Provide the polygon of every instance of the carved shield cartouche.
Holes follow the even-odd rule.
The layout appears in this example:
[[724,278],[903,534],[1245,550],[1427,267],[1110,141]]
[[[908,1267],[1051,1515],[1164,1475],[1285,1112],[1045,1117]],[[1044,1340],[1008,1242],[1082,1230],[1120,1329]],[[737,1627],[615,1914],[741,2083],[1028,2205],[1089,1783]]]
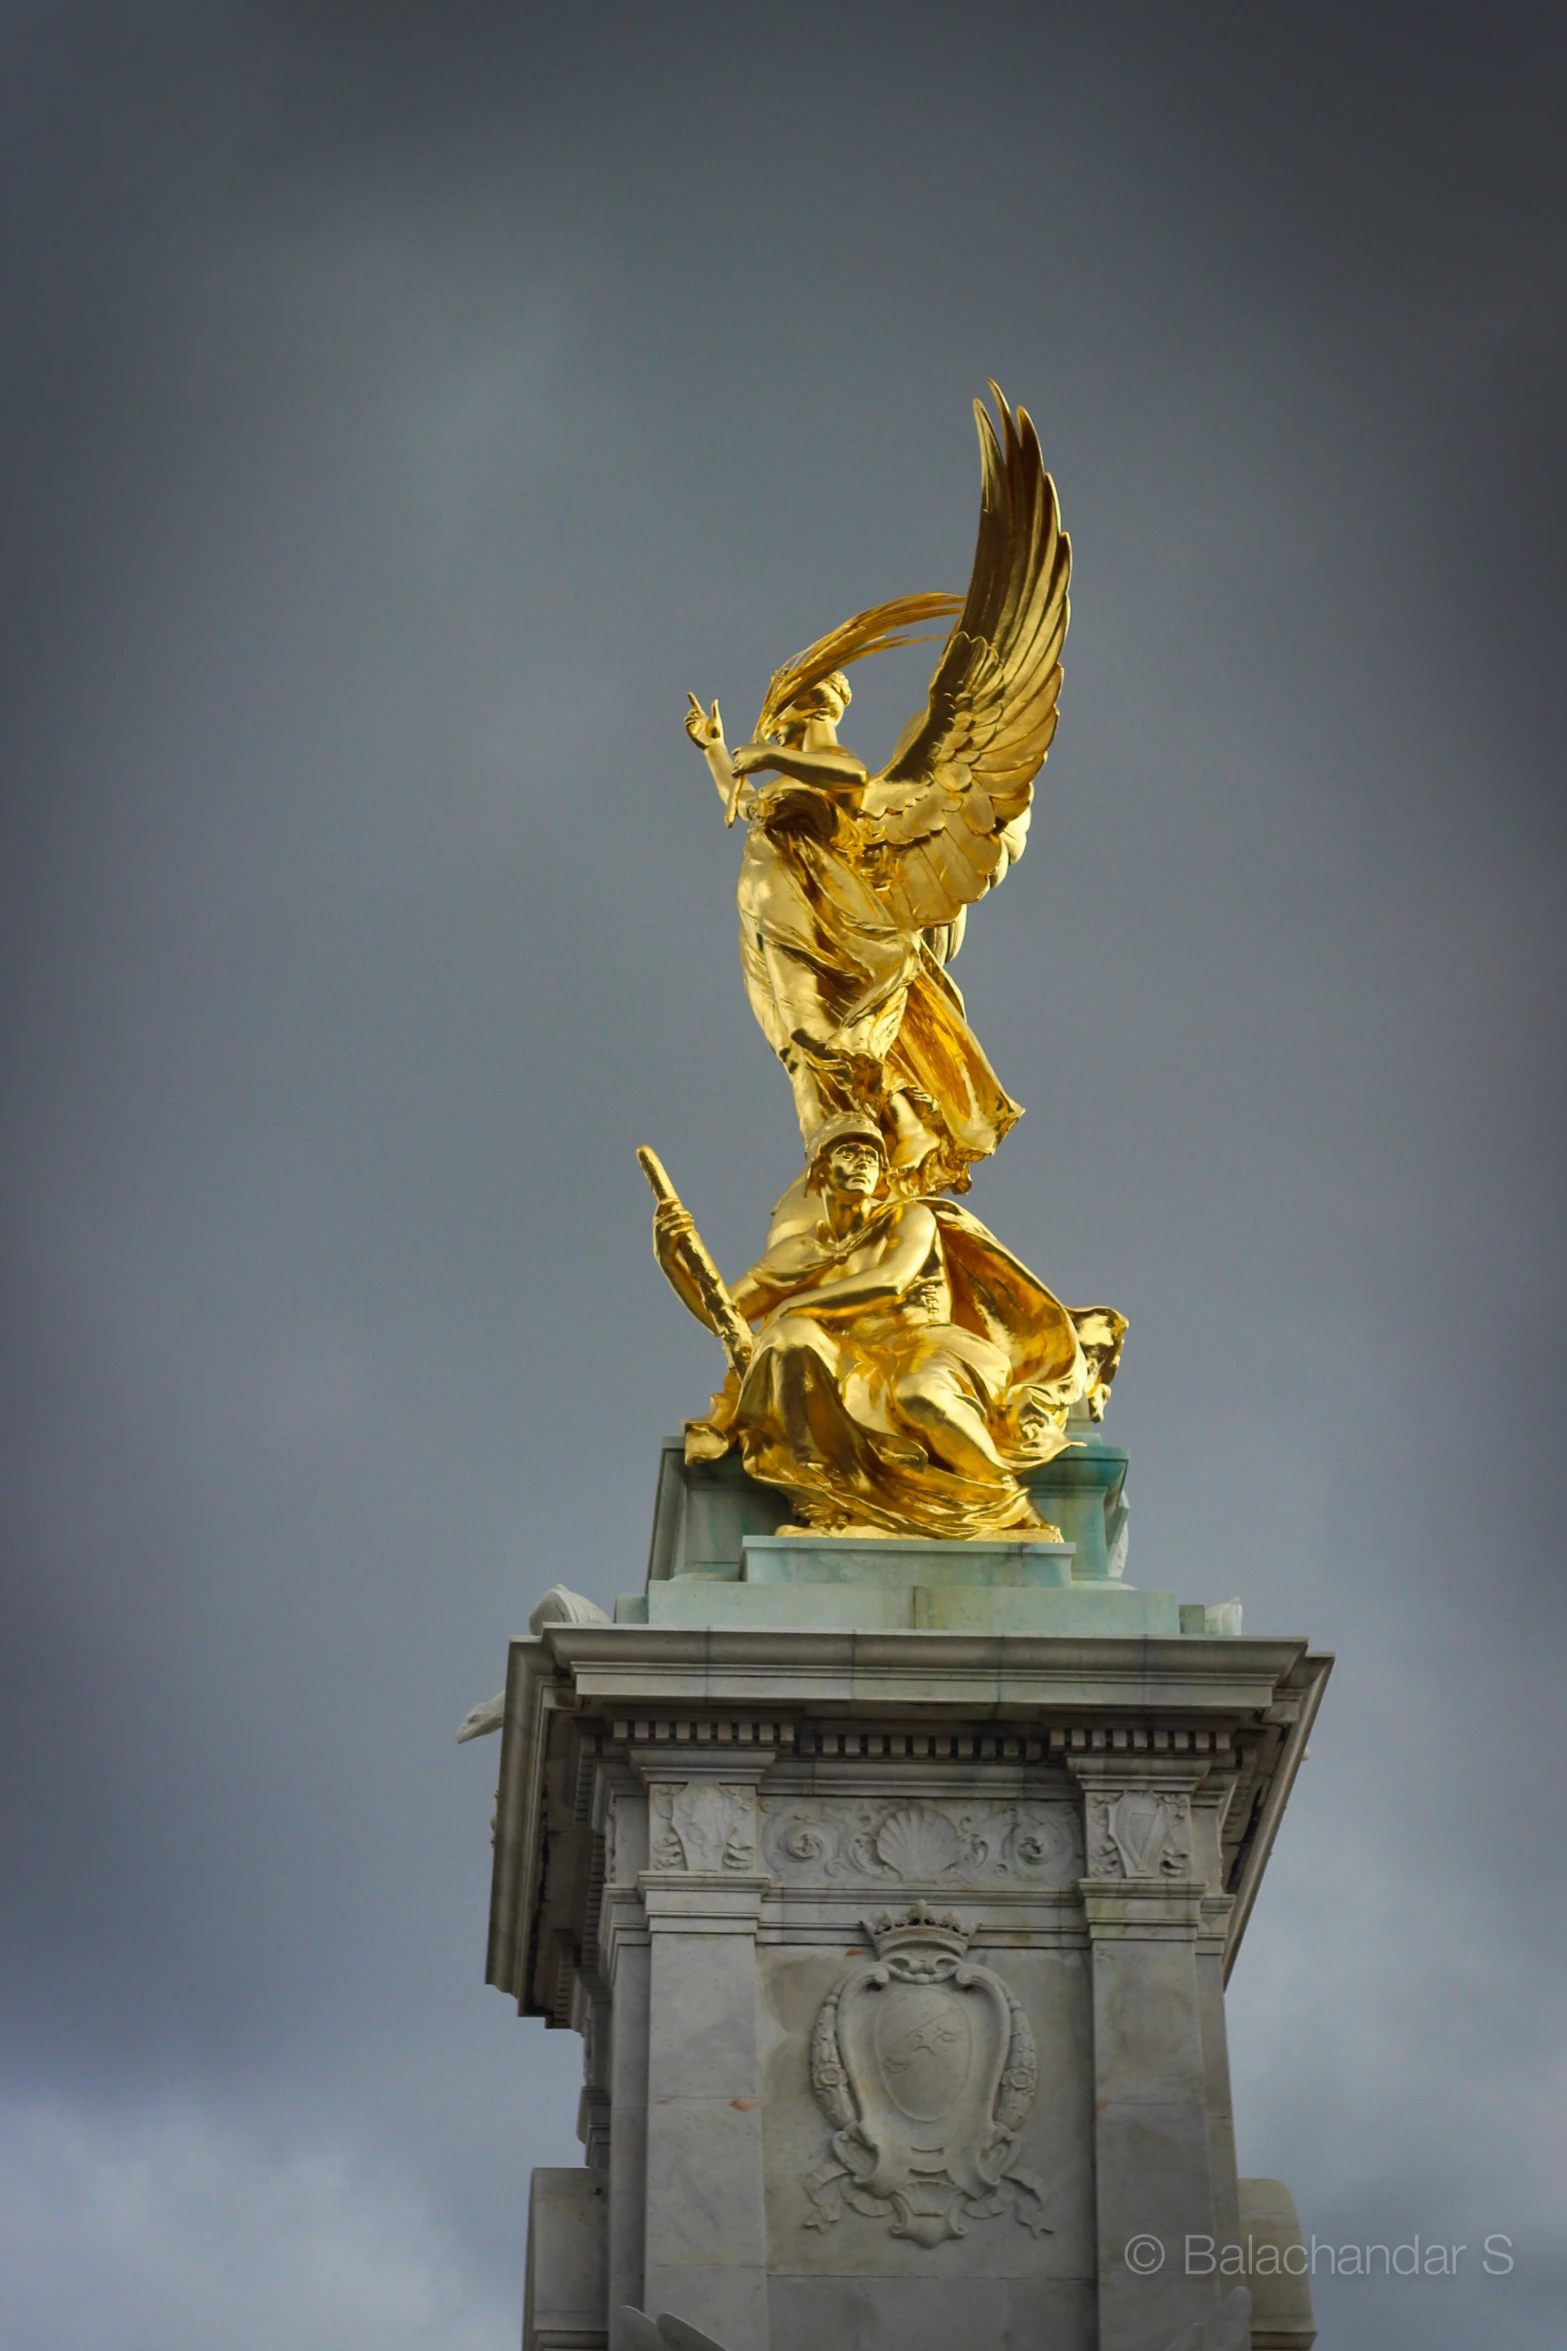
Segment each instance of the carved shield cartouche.
[[932,2125],[949,2117],[960,2103],[976,2069],[969,2005],[956,1996],[949,1983],[921,1984],[893,1978],[877,2005],[872,2040],[881,2085],[901,2114],[913,2122]]
[[819,2012],[812,2044],[812,2086],[835,2128],[831,2160],[804,2181],[814,2207],[808,2226],[835,2224],[845,2203],[863,2214],[891,2220],[892,2233],[927,2247],[966,2232],[969,2217],[1011,2210],[1037,2233],[1043,2226],[1044,2190],[1014,2163],[1021,2129],[1033,2102],[1038,2070],[1032,2035],[1017,2000],[995,1973],[965,1958],[971,1934],[954,1918],[919,1906],[866,1925],[877,1956],[847,1971]]

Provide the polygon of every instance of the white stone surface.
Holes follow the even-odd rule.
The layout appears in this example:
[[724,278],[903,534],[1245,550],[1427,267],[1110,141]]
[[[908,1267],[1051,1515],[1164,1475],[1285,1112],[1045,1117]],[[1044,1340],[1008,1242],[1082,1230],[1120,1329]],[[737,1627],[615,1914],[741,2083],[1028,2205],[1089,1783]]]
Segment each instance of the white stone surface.
[[529,1616],[529,1631],[536,1636],[549,1624],[605,1624],[611,1621],[606,1612],[594,1601],[558,1583],[548,1589]]
[[659,1627],[858,1632],[924,1631],[1062,1637],[1181,1638],[1181,1607],[1174,1592],[1134,1590],[1111,1582],[1065,1585],[939,1582],[921,1583],[902,1571],[884,1582],[726,1581],[700,1576],[676,1577],[651,1586],[645,1600],[646,1623]]
[[1251,2342],[1254,2351],[1308,2351],[1316,2339],[1306,2250],[1293,2199],[1285,2183],[1270,2179],[1245,2179],[1238,2183],[1238,2224],[1235,2241],[1247,2246],[1251,2271],[1249,2282],[1252,2297]]
[[608,2181],[603,2173],[587,2169],[535,2169],[530,2192],[524,2324],[524,2338],[532,2351],[602,2351],[606,2341]]
[[[1229,2280],[1135,2275],[1124,2255],[1134,2235],[1233,2237],[1241,2222],[1221,1990],[1239,1902],[1256,1890],[1258,1821],[1272,1826],[1325,1670],[1297,1641],[558,1625],[515,1647],[506,1695],[490,1967],[528,2009],[591,2032],[586,2114],[609,2173],[582,2171],[604,2213],[600,2337],[614,2308],[676,2314],[731,2351],[996,2351],[1224,2351],[1239,2324]],[[528,2308],[539,2351],[574,2351],[563,2289],[545,2310],[536,2258]],[[1271,2311],[1269,2345],[1310,2341],[1288,2312]]]

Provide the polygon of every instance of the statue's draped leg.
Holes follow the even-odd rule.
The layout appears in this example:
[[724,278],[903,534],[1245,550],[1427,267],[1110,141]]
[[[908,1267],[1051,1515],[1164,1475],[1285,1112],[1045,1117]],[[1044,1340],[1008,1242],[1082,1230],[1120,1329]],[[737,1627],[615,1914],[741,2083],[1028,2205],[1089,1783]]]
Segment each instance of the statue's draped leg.
[[961,996],[941,965],[925,950],[909,987],[897,1038],[886,1059],[888,1088],[910,1088],[936,1105],[935,1125],[942,1161],[925,1176],[928,1185],[961,1180],[968,1165],[990,1155],[1022,1114],[1021,1106],[1004,1091],[967,1020]]
[[[1024,1487],[997,1459],[993,1466],[983,1458],[982,1386],[960,1354],[965,1340],[977,1353],[986,1344],[954,1331],[916,1333],[914,1349],[892,1345],[872,1370],[865,1371],[863,1349],[856,1349],[857,1368],[848,1373],[833,1339],[807,1315],[788,1316],[760,1348],[741,1388],[733,1426],[749,1473],[789,1492],[801,1521],[820,1526],[864,1525],[902,1533],[916,1523],[934,1535],[962,1537],[1035,1529],[1040,1525]],[[904,1410],[909,1381],[946,1382],[948,1396],[941,1434],[951,1436],[961,1399],[979,1436],[971,1474],[938,1464],[922,1440],[936,1435]],[[984,1350],[997,1358],[991,1374],[1004,1379],[1005,1363],[996,1350]]]

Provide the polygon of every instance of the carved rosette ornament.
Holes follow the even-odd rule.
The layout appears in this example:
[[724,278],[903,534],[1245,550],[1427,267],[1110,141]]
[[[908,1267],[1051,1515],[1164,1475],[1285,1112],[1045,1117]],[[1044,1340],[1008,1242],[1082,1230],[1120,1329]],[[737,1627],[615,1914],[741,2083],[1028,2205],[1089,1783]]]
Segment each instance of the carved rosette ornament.
[[892,2234],[927,2248],[967,2233],[969,2220],[1011,2212],[1037,2235],[1044,2230],[1045,2188],[1016,2162],[1022,2129],[1036,2097],[1038,2066],[1032,2031],[1016,1998],[996,1974],[966,1957],[972,1934],[955,1917],[920,1904],[865,1925],[877,1957],[849,1968],[822,2006],[811,2038],[812,2089],[832,2124],[831,2159],[804,2177],[813,2209],[805,2225],[821,2229],[837,2223],[846,2204],[863,2215],[890,2220]]

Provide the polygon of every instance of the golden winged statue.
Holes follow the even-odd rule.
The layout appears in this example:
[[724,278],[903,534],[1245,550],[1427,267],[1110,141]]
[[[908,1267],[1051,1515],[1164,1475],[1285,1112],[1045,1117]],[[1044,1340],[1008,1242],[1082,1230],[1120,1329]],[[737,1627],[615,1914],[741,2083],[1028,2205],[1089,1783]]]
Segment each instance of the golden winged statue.
[[[805,1146],[835,1114],[868,1113],[882,1129],[893,1187],[907,1194],[968,1189],[968,1167],[991,1153],[1021,1112],[989,1066],[950,974],[970,907],[1003,878],[1026,844],[1034,782],[1056,729],[1071,552],[1032,421],[993,385],[1000,430],[976,401],[983,488],[976,551],[967,597],[927,592],[858,613],[773,674],[752,741],[730,750],[718,709],[691,698],[685,728],[704,753],[729,818],[747,821],[738,893],[743,980],[759,1026],[788,1071]],[[857,659],[926,637],[928,622],[955,615],[922,710],[904,731],[886,767],[874,776],[837,738],[851,695],[846,669]]]
[[[679,1298],[723,1342],[730,1369],[705,1418],[687,1424],[687,1457],[713,1459],[736,1447],[751,1475],[789,1493],[800,1530],[882,1535],[1058,1537],[1036,1512],[1027,1479],[1070,1443],[1069,1419],[1102,1416],[1127,1325],[1111,1307],[1067,1308],[979,1222],[950,1199],[1020,1115],[976,1040],[950,972],[970,907],[1001,879],[1025,847],[1035,779],[1055,732],[1071,557],[1032,421],[992,384],[999,422],[976,402],[982,466],[981,517],[968,594],[911,595],[855,616],[773,674],[752,741],[730,751],[718,709],[691,698],[685,728],[704,754],[730,821],[747,825],[738,891],[742,974],[759,1026],[789,1073],[804,1146],[804,1167],[773,1209],[764,1255],[729,1289],[655,1154],[639,1154],[656,1198],[654,1253]],[[877,775],[838,740],[854,660],[928,636],[929,622],[953,618],[923,708]]]

